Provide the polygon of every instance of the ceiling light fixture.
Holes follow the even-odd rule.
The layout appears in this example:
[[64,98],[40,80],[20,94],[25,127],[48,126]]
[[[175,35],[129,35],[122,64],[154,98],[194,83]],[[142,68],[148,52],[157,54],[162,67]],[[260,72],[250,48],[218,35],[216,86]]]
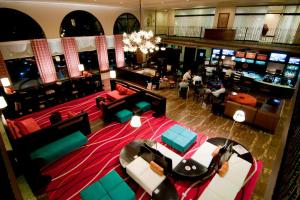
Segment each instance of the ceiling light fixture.
[[[140,30],[139,32],[134,31],[132,34],[123,33],[123,42],[124,46],[123,47],[125,52],[135,52],[138,50],[139,50],[144,54],[152,53],[159,50],[158,44],[161,42],[161,38],[159,37],[154,37],[154,33],[151,30],[149,31]],[[141,20],[141,0],[140,1],[140,22]]]

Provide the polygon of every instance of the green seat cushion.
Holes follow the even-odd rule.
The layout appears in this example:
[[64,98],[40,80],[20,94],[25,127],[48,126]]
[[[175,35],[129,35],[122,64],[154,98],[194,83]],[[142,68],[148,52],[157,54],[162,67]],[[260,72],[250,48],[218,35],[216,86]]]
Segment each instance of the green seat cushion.
[[173,141],[172,147],[180,151],[181,152],[183,152],[187,150],[190,146],[190,141],[192,141],[180,135],[178,135]]
[[106,198],[110,199],[109,196],[101,184],[97,181],[80,192],[80,195],[83,200],[102,200],[103,198],[104,197],[108,197]]
[[36,150],[30,154],[31,158],[33,159],[40,158],[44,159],[46,163],[49,163],[54,161],[80,147],[87,143],[87,138],[80,131],[74,132],[76,133],[71,134],[44,146]]
[[182,132],[179,134],[189,139],[194,141],[197,137],[197,134],[189,130],[186,130]]
[[151,109],[151,104],[145,101],[141,101],[141,102],[136,103],[136,107],[137,107],[143,111],[144,112]]
[[116,120],[121,123],[122,123],[131,119],[132,115],[133,115],[132,112],[126,109],[124,109],[120,111],[115,114]]
[[114,188],[118,185],[123,182],[123,180],[115,170],[111,171],[111,172],[107,174],[99,180],[99,181],[103,187],[106,191],[109,191]]
[[121,183],[111,190],[108,191],[109,195],[110,196],[112,200],[134,200],[135,198],[135,194],[129,186],[124,182]]
[[178,134],[174,132],[169,129],[170,130],[167,130],[163,133],[161,137],[162,137],[162,141],[170,145],[171,146],[172,146],[172,142]]
[[175,125],[174,125],[169,129],[179,134],[187,129],[177,124]]

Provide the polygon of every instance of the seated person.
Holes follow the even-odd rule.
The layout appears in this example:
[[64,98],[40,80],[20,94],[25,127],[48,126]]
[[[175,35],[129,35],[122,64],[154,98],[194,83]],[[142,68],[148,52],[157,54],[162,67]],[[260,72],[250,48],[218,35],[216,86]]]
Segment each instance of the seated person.
[[191,75],[191,70],[188,70],[183,76],[183,80],[188,80],[186,81],[191,80],[192,76]]
[[212,97],[214,97],[218,98],[220,95],[221,94],[226,92],[226,90],[223,84],[222,83],[220,89],[215,90],[207,89],[206,88],[206,92],[208,95],[208,100],[211,101]]
[[182,79],[182,80],[179,84],[179,96],[183,98],[186,98],[188,90],[189,85],[188,80],[184,79]]
[[193,84],[195,85],[196,81],[198,81],[202,82],[202,77],[198,75],[195,75],[192,80],[193,80]]
[[158,72],[157,71],[155,75],[152,79],[152,85],[155,85],[155,89],[159,89],[160,79],[160,73]]

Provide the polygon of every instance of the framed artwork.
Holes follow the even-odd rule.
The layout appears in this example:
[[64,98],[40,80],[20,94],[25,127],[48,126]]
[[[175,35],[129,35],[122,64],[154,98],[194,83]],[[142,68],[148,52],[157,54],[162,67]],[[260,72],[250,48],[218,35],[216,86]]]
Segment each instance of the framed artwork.
[[230,13],[219,13],[217,28],[227,28],[229,17]]

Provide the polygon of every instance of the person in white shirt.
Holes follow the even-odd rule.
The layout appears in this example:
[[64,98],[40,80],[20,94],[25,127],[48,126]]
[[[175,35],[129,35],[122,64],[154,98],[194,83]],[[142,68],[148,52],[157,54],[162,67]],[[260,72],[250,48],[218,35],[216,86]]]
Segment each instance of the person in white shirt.
[[187,81],[191,79],[191,70],[188,70],[183,76],[183,80],[186,80]]
[[201,81],[202,83],[202,77],[197,75],[196,74],[193,78],[193,84],[195,85],[196,80],[197,81]]

